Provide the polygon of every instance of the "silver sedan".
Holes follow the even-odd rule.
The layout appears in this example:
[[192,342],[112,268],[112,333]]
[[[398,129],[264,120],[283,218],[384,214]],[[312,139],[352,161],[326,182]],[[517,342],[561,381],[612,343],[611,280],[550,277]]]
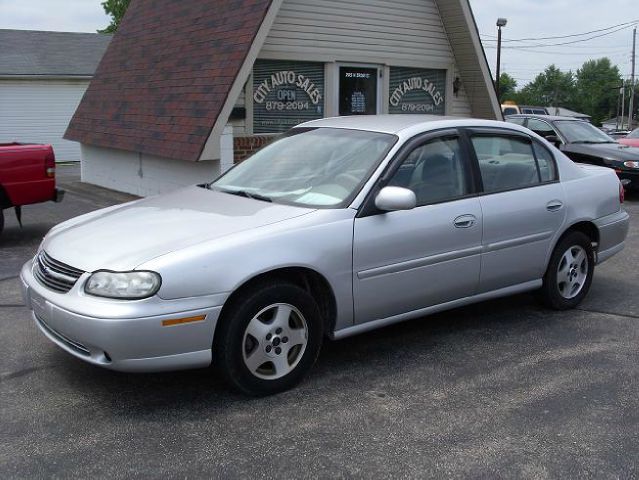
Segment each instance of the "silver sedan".
[[590,288],[595,266],[623,249],[629,218],[623,207],[623,190],[613,170],[575,164],[538,135],[516,125],[488,121],[420,116],[383,116],[328,119],[301,124],[213,182],[91,213],[58,225],[48,233],[35,257],[21,271],[25,300],[39,329],[54,343],[76,357],[99,366],[122,371],[152,371],[204,367],[214,363],[233,386],[248,394],[263,395],[288,389],[302,379],[315,362],[324,338],[339,339],[416,317],[498,297],[537,289],[548,308],[571,309],[581,302]]

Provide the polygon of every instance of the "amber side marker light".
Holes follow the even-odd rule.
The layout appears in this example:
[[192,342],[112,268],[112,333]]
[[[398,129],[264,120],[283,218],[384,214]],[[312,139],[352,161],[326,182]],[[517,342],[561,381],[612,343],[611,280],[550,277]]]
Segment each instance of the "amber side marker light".
[[197,316],[176,319],[164,320],[162,322],[162,326],[166,327],[179,325],[203,321],[206,319],[206,315],[201,315]]

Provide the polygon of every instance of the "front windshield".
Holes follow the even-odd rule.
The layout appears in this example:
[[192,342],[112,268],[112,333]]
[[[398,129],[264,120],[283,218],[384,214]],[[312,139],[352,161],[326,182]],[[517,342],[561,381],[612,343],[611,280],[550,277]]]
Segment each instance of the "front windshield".
[[343,207],[356,195],[361,187],[398,139],[393,135],[363,131],[328,128],[295,129],[235,167],[210,185],[212,189],[263,200],[312,207]]
[[639,128],[637,129],[636,129],[629,134],[628,134],[626,138],[633,139],[639,139]]
[[595,127],[591,124],[584,121],[559,120],[554,122],[554,124],[559,131],[566,139],[570,143],[618,143],[603,132]]

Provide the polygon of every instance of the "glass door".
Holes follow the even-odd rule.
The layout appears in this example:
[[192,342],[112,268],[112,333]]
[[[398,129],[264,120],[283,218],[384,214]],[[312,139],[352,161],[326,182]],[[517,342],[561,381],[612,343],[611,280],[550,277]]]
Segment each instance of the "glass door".
[[378,113],[379,109],[379,67],[339,66],[339,83],[338,87],[339,97],[338,111],[340,116],[361,115],[374,115]]

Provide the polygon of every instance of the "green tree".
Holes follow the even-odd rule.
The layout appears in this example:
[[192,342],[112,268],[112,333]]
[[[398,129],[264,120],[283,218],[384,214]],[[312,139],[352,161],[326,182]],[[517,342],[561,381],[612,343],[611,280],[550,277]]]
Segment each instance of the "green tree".
[[500,103],[511,100],[512,101],[516,100],[516,95],[517,81],[507,73],[502,73],[500,76]]
[[575,105],[576,109],[591,116],[594,124],[598,125],[603,121],[616,115],[619,91],[622,80],[618,67],[612,64],[608,57],[599,59],[586,61],[576,74],[576,94]]
[[562,72],[559,68],[554,65],[550,65],[531,82],[521,89],[517,96],[517,101],[522,104],[545,106],[555,106],[569,108],[573,105],[575,81],[572,71]]
[[104,10],[111,18],[111,22],[109,26],[102,30],[98,30],[99,33],[114,33],[117,29],[129,5],[130,0],[106,0],[102,2],[102,6]]

